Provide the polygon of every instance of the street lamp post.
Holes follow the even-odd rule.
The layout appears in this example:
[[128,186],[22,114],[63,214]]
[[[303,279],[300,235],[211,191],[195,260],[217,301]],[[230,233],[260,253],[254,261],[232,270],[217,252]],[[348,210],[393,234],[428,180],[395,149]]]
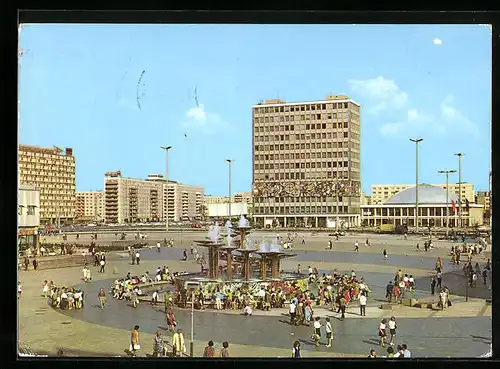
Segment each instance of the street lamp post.
[[228,179],[229,189],[229,196],[228,213],[229,219],[231,219],[231,199],[232,195],[231,182],[231,167],[233,160],[229,159],[226,159],[226,163],[227,161],[229,165],[229,175]]
[[449,174],[455,173],[457,171],[455,170],[441,170],[437,172],[444,175],[445,173],[446,179],[446,238],[448,238],[449,232],[449,208],[448,204],[449,200],[449,190],[448,186],[449,182]]
[[168,153],[171,148],[172,150],[172,146],[161,146],[160,148],[164,150],[165,150],[166,158],[166,179],[165,177],[166,185],[166,210],[165,223],[166,231],[168,234],[169,228],[169,198],[168,177]]
[[423,138],[410,138],[410,141],[415,143],[416,145],[416,167],[415,178],[416,182],[415,201],[415,222],[416,232],[417,234],[419,230],[419,226],[418,209],[419,211],[418,204],[418,196],[419,192],[418,183],[418,145],[422,140],[423,142]]
[[462,195],[461,186],[462,182],[461,169],[461,159],[464,154],[462,153],[458,153],[454,155],[457,156],[459,160],[459,168],[458,172],[459,176],[459,197],[458,195],[459,201],[459,227],[461,228],[463,227],[462,220]]
[[191,316],[191,331],[190,350],[190,357],[193,357],[194,355],[194,301],[195,297],[194,288],[192,291]]

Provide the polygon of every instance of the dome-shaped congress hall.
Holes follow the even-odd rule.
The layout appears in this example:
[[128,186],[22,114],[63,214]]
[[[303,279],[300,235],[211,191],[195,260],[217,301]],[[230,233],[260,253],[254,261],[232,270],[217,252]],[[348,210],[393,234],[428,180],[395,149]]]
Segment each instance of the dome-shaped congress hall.
[[[446,198],[446,190],[440,187],[426,184],[422,184],[418,186],[418,200],[419,204],[441,204],[445,205],[447,203]],[[384,204],[415,204],[416,200],[416,186],[401,191],[390,198]],[[452,201],[458,204],[458,198],[456,194],[451,191],[448,191],[448,204],[451,204]]]
[[[404,225],[411,227],[415,227],[416,189],[416,185],[403,190],[390,197],[385,203],[379,204],[361,205],[361,218],[362,224],[366,226],[377,227],[383,224]],[[448,192],[448,202],[446,190],[438,186],[422,184],[418,186],[419,225],[422,227],[432,226],[440,228],[446,226],[446,204],[448,204],[448,218],[450,227],[459,227],[459,215],[458,217],[459,205],[458,196],[450,189]],[[483,206],[467,202],[462,202],[462,226],[466,227],[483,224]]]

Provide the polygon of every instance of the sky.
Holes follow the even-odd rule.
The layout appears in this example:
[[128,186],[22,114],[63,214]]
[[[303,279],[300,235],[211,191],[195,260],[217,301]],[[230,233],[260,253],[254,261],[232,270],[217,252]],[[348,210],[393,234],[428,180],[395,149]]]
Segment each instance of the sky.
[[[76,191],[101,190],[105,172],[120,170],[125,177],[144,178],[151,173],[165,173],[165,153],[159,146],[169,145],[169,179],[188,184],[205,186],[205,194],[224,196],[228,195],[228,159],[232,159],[232,188],[234,192],[251,191],[252,171],[251,107],[262,100],[278,98],[290,102],[322,100],[330,94],[345,94],[361,105],[361,177],[363,191],[369,195],[373,184],[410,184],[415,182],[415,144],[408,140],[412,137],[424,137],[419,146],[419,179],[421,183],[445,183],[438,170],[458,169],[457,152],[462,152],[462,182],[473,183],[476,190],[487,190],[491,158],[491,29],[482,25],[179,25],[25,24],[20,30],[19,119],[19,142],[26,145],[71,147],[76,158]],[[450,182],[458,182],[457,174],[450,176]]]

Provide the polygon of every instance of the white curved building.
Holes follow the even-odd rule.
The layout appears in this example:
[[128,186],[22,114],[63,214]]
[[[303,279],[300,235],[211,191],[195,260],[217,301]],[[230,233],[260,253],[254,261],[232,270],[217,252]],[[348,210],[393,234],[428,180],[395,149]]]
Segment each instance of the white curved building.
[[[362,225],[369,226],[379,226],[383,224],[392,224],[396,226],[405,224],[409,227],[415,227],[416,190],[416,186],[414,186],[403,190],[394,195],[382,204],[366,205],[361,205],[361,219]],[[459,208],[457,195],[452,191],[448,191],[448,202],[446,190],[434,185],[421,184],[419,187],[418,196],[419,222],[421,227],[426,227],[430,225],[437,227],[446,227],[446,206],[448,203],[449,221],[449,227],[457,227],[459,218],[458,214]],[[483,216],[482,206],[470,202],[468,203],[462,203],[462,221],[464,226],[483,225]]]

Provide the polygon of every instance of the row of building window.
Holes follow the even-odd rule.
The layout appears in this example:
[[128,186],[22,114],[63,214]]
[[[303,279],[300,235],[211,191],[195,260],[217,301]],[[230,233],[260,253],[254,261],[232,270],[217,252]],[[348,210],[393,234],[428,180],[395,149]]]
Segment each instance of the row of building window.
[[[326,168],[334,168],[338,167],[340,168],[345,167],[345,168],[349,167],[349,161],[330,161],[328,162],[323,162],[291,163],[293,169],[293,165],[297,169],[305,169]],[[289,168],[285,168],[285,162],[280,164],[257,164],[254,166],[255,170],[265,170],[270,169],[268,170],[281,169],[291,169]]]
[[[298,207],[288,206],[282,207],[254,207],[254,214],[337,214],[337,206],[302,206]],[[338,206],[338,214],[348,214],[349,210],[348,206]],[[353,209],[351,213],[354,213]]]
[[[364,210],[364,216],[370,216],[370,215],[375,217],[380,216],[404,216],[415,216],[415,208],[409,207],[411,208],[394,208],[368,209]],[[427,209],[429,209],[429,216],[442,216],[446,215],[446,207],[440,207],[438,208],[432,207],[428,208],[419,208],[419,216],[427,216]],[[450,206],[449,210],[449,214],[452,215],[452,209]]]
[[287,141],[295,137],[295,140],[308,140],[306,141],[325,139],[348,138],[348,132],[339,132],[337,137],[337,132],[332,133],[327,133],[319,134],[321,133],[315,134],[316,133],[308,134],[303,134],[287,135],[289,134],[283,135],[274,135],[268,136],[270,135],[255,136],[255,142],[282,141]]
[[[296,131],[306,130],[343,129],[349,129],[349,124],[346,120],[346,122],[321,123],[313,124],[303,124],[299,126],[290,125],[262,126],[254,126],[254,132],[273,132]],[[353,123],[351,128],[359,130],[359,124],[355,124]]]
[[[334,152],[316,152],[298,153],[276,154],[259,154],[255,155],[255,161],[283,160],[287,160],[292,159],[292,160],[316,158],[343,158],[341,157],[349,158],[349,151],[336,151]],[[359,153],[352,152],[350,156],[354,159],[359,158]],[[293,167],[293,163],[284,163],[285,167],[283,168]]]
[[[346,179],[359,180],[360,176],[359,172],[343,171],[338,170],[336,171],[326,171],[302,172],[296,172],[294,175],[294,172],[289,173],[289,179],[292,180],[317,179]],[[286,173],[276,173],[273,175],[257,173],[254,173],[254,177],[255,181],[268,180],[286,180]]]
[[319,149],[334,148],[349,148],[349,141],[344,142],[338,141],[333,142],[311,143],[292,144],[260,145],[255,145],[254,147],[255,151],[263,151],[284,150],[284,151],[291,150]]
[[287,105],[271,107],[255,107],[253,112],[262,114],[267,113],[291,112],[298,111],[313,111],[317,110],[338,109],[348,109],[348,102],[340,102],[338,103],[329,103],[315,104],[293,105]]
[[27,215],[35,215],[35,210],[36,206],[30,205],[26,206],[22,205],[19,205],[18,208],[18,215],[23,215],[24,211],[25,206],[27,208],[26,216]]
[[[271,198],[261,197],[254,197],[254,204],[269,204],[270,202],[275,203],[308,203],[311,205],[310,203],[329,203],[329,204],[337,202],[342,202],[343,199],[348,200],[348,197],[339,196],[338,199],[335,197],[275,197]],[[352,199],[357,200],[354,196]]]

